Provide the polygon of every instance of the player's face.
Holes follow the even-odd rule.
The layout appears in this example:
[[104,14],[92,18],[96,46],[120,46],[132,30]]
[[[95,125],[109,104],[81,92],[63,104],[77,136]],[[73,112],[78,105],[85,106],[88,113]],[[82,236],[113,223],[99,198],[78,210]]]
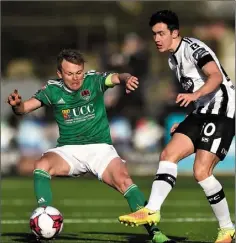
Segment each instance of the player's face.
[[173,42],[173,39],[176,38],[176,31],[171,32],[168,28],[166,24],[164,23],[156,23],[152,28],[152,30],[154,41],[159,52],[165,52],[171,50]]
[[57,73],[60,78],[62,78],[66,86],[70,89],[74,91],[78,90],[81,86],[83,82],[84,76],[84,66],[83,64],[79,65],[78,64],[74,64],[65,60],[63,60],[61,66],[62,68],[60,72],[58,69]]

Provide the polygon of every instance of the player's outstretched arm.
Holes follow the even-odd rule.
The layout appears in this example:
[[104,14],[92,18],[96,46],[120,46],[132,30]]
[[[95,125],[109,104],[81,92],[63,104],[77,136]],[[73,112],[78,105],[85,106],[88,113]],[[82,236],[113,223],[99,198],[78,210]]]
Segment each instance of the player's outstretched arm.
[[13,112],[17,115],[23,115],[30,112],[35,110],[41,107],[42,105],[40,101],[34,98],[30,98],[29,100],[23,102],[22,99],[17,90],[16,90],[8,96],[8,102],[12,107]]
[[111,80],[112,84],[117,85],[121,84],[125,84],[126,88],[126,93],[130,93],[131,91],[135,91],[135,89],[137,89],[139,84],[138,79],[137,77],[130,75],[132,74],[126,73],[116,73],[118,74],[114,74],[111,76]]

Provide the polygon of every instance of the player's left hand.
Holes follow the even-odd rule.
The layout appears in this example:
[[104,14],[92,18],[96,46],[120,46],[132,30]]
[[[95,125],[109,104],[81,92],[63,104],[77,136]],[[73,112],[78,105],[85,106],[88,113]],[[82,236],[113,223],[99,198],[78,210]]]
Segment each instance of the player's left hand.
[[138,78],[134,76],[131,76],[127,79],[126,84],[126,92],[127,94],[133,91],[135,91],[135,89],[137,89],[139,84],[138,79]]
[[182,93],[178,94],[178,95],[176,99],[176,103],[180,103],[181,108],[182,106],[187,107],[191,102],[195,101],[199,98],[196,93]]

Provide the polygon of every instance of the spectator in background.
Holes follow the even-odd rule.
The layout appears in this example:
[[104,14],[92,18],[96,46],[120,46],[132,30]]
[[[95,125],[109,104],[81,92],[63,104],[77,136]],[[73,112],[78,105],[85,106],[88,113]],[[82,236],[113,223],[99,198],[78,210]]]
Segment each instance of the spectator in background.
[[194,29],[193,30],[194,34],[203,40],[212,40],[216,41],[217,46],[217,50],[216,51],[218,54],[220,61],[221,59],[221,65],[227,70],[225,70],[228,75],[232,80],[235,84],[234,76],[235,78],[235,37],[234,28],[230,28],[225,22],[219,21],[217,22],[212,22],[202,25],[198,26]]
[[125,63],[127,66],[127,68],[133,71],[137,72],[137,76],[141,78],[146,78],[148,74],[149,68],[149,55],[146,44],[145,43],[142,38],[135,33],[130,33],[125,36],[125,37],[122,49],[123,54],[125,59]]
[[116,42],[110,41],[111,42],[106,42],[102,49],[101,48],[100,57],[100,62],[101,70],[104,71],[108,70],[112,71],[115,70],[119,73],[122,69],[123,71],[124,63],[124,58],[122,54],[120,52],[118,44]]
[[[149,72],[149,53],[147,47],[141,37],[134,33],[130,33],[125,36],[120,52],[116,43],[112,42],[107,43],[103,49],[100,55],[100,61],[103,70],[109,70],[117,72],[122,72],[126,70],[132,73],[136,73],[140,81],[140,87],[137,91],[132,93],[128,97],[125,93],[120,87],[117,87],[117,92],[111,92],[107,94],[107,100],[109,104],[107,107],[107,112],[109,119],[115,116],[123,116],[129,119],[133,128],[138,119],[143,115],[145,115],[145,103],[144,99],[145,97],[144,86],[146,82]],[[111,101],[114,101],[111,106]]]
[[[102,49],[101,48],[100,57],[100,62],[101,70],[104,71],[108,70],[111,71],[120,72],[125,69],[124,68],[125,63],[123,62],[125,61],[123,56],[120,52],[118,44],[116,42],[110,41],[111,42],[106,42]],[[117,86],[112,89],[108,89],[104,95],[104,99],[107,112],[107,115],[110,122],[114,117],[119,116],[120,112],[120,108],[118,111],[118,105],[120,101],[122,92],[122,88],[119,86]]]
[[136,93],[132,93],[129,97],[124,95],[121,99],[122,107],[125,107],[125,115],[130,118],[131,123],[133,126],[140,117],[140,116],[145,115],[145,103],[144,98],[145,100],[144,86],[147,85],[146,82],[149,72],[149,53],[147,47],[145,43],[141,37],[135,33],[130,33],[125,36],[124,41],[122,48],[123,58],[124,56],[124,65],[125,69],[132,73],[136,73],[136,74],[140,81],[140,86]]

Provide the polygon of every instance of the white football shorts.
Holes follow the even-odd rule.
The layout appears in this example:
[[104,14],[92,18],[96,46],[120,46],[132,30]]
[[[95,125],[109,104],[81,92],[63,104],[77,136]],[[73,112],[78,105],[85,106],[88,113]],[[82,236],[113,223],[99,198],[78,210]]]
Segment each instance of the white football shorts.
[[[109,163],[115,158],[120,158],[116,150],[113,145],[105,144],[90,144],[86,145],[67,145],[50,149],[44,153],[50,152],[54,152],[60,156],[69,164],[70,168],[69,176],[78,177],[89,172],[97,176],[99,180],[102,180],[102,175]],[[125,162],[124,160],[121,161]]]

